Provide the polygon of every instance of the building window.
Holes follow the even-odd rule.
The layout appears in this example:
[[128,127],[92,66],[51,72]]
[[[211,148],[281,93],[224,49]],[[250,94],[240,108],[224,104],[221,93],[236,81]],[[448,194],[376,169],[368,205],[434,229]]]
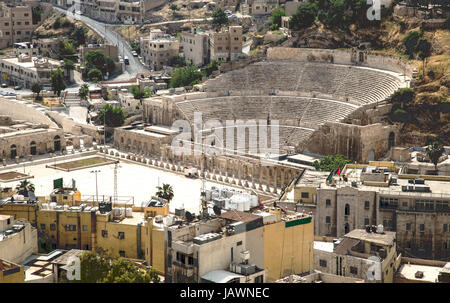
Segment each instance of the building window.
[[331,217],[330,216],[326,216],[326,223],[329,224],[331,223]]
[[45,230],[46,229],[46,225],[44,224],[40,224],[40,228],[41,230]]
[[260,275],[256,277],[255,276],[254,283],[263,283],[263,275]]
[[448,230],[448,224],[443,224],[443,232],[447,232]]
[[419,241],[419,248],[422,249],[424,248],[424,244],[423,241]]
[[50,229],[51,231],[55,231],[56,229],[56,224],[50,224]]
[[330,206],[331,204],[331,200],[330,199],[326,199],[326,206]]
[[370,207],[370,202],[369,201],[365,201],[365,209],[369,209]]
[[242,241],[238,241],[236,245],[239,246],[243,245],[242,244]]
[[69,225],[69,231],[76,231],[76,227],[78,226],[74,225]]
[[345,208],[344,212],[345,216],[351,215],[350,214],[350,205],[349,204],[345,204]]
[[302,192],[301,195],[302,198],[309,198],[309,193],[307,192]]
[[83,225],[82,229],[84,233],[85,232],[88,232],[88,226],[87,225]]
[[420,232],[424,232],[425,230],[425,224],[420,224]]
[[410,223],[406,223],[406,230],[409,231],[411,230],[411,224]]
[[365,218],[364,220],[364,224],[365,226],[370,225],[370,221],[369,218]]
[[124,239],[125,238],[124,233],[125,232],[118,232],[118,238],[120,239]]
[[120,257],[125,257],[125,251],[122,250],[120,251],[119,252]]
[[319,261],[319,265],[322,267],[327,267],[327,261],[325,260],[320,259]]
[[102,230],[102,236],[103,238],[107,238],[108,236],[108,231],[106,230]]
[[357,275],[358,274],[358,270],[357,267],[350,266],[350,273],[354,275]]

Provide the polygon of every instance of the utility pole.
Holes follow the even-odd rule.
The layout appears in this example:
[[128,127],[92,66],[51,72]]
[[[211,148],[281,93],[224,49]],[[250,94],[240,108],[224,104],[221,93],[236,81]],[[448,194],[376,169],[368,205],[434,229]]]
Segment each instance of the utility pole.
[[101,171],[99,170],[94,170],[92,171],[91,172],[91,173],[95,173],[96,185],[96,200],[98,206],[98,186],[97,177],[97,173]]

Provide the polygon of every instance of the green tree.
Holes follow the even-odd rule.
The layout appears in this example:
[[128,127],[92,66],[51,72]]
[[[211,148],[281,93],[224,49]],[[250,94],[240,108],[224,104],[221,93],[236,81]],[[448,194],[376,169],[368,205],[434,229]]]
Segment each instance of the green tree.
[[58,44],[58,48],[59,56],[62,58],[69,57],[74,55],[77,53],[76,48],[73,44],[68,41],[59,40]]
[[315,170],[328,171],[333,171],[339,168],[344,166],[346,164],[352,162],[346,156],[339,154],[335,155],[332,155],[326,156],[318,161],[314,161],[313,166],[317,169]]
[[159,283],[160,281],[158,274],[155,270],[148,268],[144,268],[127,259],[119,257],[119,258],[112,256],[109,252],[97,247],[96,252],[90,251],[86,251],[81,254],[80,259],[80,268],[81,266],[80,280],[67,281],[69,280],[63,278],[62,282],[81,283]]
[[130,91],[133,95],[135,99],[137,99],[141,100],[144,98],[149,98],[152,94],[152,92],[150,88],[148,87],[142,90],[136,85],[132,85],[130,88]]
[[103,76],[102,72],[98,69],[97,68],[93,68],[91,69],[90,69],[87,75],[89,80],[96,83],[97,82],[103,80]]
[[409,55],[410,58],[412,58],[414,53],[416,49],[417,44],[420,37],[420,33],[416,31],[411,31],[404,37],[402,41],[405,48],[405,51],[407,55]]
[[404,110],[405,109],[397,108],[393,107],[391,111],[390,117],[392,121],[397,122],[404,122],[402,123],[410,122],[411,120],[411,116],[408,111]]
[[423,62],[423,75],[425,75],[425,59],[431,55],[431,44],[425,37],[421,37],[418,41],[416,47],[416,52],[418,52],[418,56]]
[[119,106],[112,106],[108,104],[107,104],[100,109],[98,113],[97,120],[98,123],[103,124],[104,121],[107,127],[117,127],[122,126],[125,120],[125,116],[121,107]]
[[33,93],[36,94],[35,100],[39,99],[40,96],[39,95],[41,91],[41,85],[38,83],[33,83],[31,88]]
[[393,103],[395,108],[401,107],[402,108],[409,104],[413,101],[414,97],[414,91],[410,88],[403,88],[396,91],[395,91],[391,98],[391,102]]
[[220,65],[223,63],[221,60],[213,60],[205,67],[201,70],[207,75],[205,76],[210,76],[213,72],[214,71],[218,70]]
[[205,74],[201,71],[198,71],[198,68],[194,66],[186,66],[188,67],[179,68],[175,69],[175,70],[172,74],[172,78],[171,78],[169,86],[172,88],[188,86],[197,84]]
[[227,16],[225,12],[222,8],[218,7],[213,13],[212,15],[213,21],[212,19],[212,24],[216,29],[220,29],[223,26],[227,25],[229,21]]
[[435,167],[435,171],[437,171],[437,166],[439,159],[442,155],[444,152],[444,148],[442,144],[440,142],[436,141],[426,147],[426,153],[431,162],[433,163]]
[[107,72],[112,73],[114,70],[115,64],[114,66],[114,61],[109,57],[104,54],[103,51],[99,50],[90,50],[92,51],[88,51],[85,55],[85,63],[86,67],[91,68],[96,68],[102,71],[103,75]]
[[23,180],[16,186],[16,190],[19,194],[25,196],[23,197],[28,197],[28,192],[33,192],[35,191],[35,187],[34,184],[27,180]]
[[82,27],[76,27],[72,34],[70,36],[78,42],[78,45],[84,45],[86,42],[86,35],[88,31],[86,27],[80,26]]
[[60,68],[59,68],[55,71],[51,70],[50,74],[52,90],[59,98],[62,90],[63,91],[66,87],[66,83],[65,85],[63,74]]
[[294,30],[298,30],[307,28],[314,24],[314,22],[318,12],[317,9],[317,3],[315,2],[308,2],[304,3],[301,3],[298,7],[295,14],[294,13],[290,20],[290,24]]
[[159,277],[155,271],[150,269],[144,269],[139,267],[135,264],[128,260],[124,258],[119,258],[112,261],[110,268],[106,276],[102,282],[107,283],[144,283],[159,282]]
[[78,95],[84,100],[86,100],[89,93],[89,85],[86,83],[85,83],[81,85],[79,91]]
[[347,20],[347,16],[345,14],[347,8],[347,4],[342,0],[327,0],[328,6],[327,4],[327,9],[321,10],[318,11],[318,19],[326,26],[330,28],[344,27],[348,24]]
[[166,200],[169,202],[173,199],[174,195],[172,186],[169,184],[163,183],[162,188],[161,186],[157,186],[157,190],[156,195],[158,197]]
[[270,19],[271,19],[272,24],[274,24],[278,27],[282,26],[281,25],[281,20],[283,16],[286,16],[285,10],[281,8],[278,9],[272,12]]

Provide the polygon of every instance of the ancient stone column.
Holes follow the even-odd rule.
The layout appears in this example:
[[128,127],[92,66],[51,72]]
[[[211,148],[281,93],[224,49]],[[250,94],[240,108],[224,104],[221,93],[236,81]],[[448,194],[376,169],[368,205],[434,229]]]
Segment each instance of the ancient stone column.
[[259,172],[259,184],[258,189],[262,191],[263,190],[262,183],[263,177],[262,179],[263,173],[263,167],[261,166],[260,165],[258,170]]
[[278,170],[275,166],[273,169],[273,190],[272,192],[276,194],[277,194],[278,190]]

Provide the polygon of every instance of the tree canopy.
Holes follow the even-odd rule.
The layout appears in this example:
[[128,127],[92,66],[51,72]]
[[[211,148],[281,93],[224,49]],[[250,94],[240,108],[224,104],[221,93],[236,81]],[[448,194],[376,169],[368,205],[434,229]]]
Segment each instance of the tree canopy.
[[172,74],[172,78],[171,78],[169,86],[172,88],[188,86],[198,84],[201,79],[204,75],[204,73],[200,71],[198,71],[198,68],[194,66],[185,66],[187,67],[177,68]]
[[89,80],[93,82],[97,82],[103,80],[103,76],[102,71],[96,68],[93,68],[89,70],[87,75]]
[[86,100],[88,95],[89,95],[89,85],[86,83],[85,83],[81,85],[79,91],[78,95],[84,100]]
[[84,58],[86,67],[99,69],[103,74],[106,74],[106,72],[111,73],[114,71],[115,65],[113,60],[109,57],[104,54],[103,51],[99,50],[91,50],[86,53]]
[[332,155],[326,156],[318,161],[314,161],[313,166],[317,169],[315,170],[328,171],[332,171],[337,169],[343,166],[348,163],[351,163],[351,160],[346,157],[346,156],[339,154],[335,155]]
[[61,93],[66,87],[66,85],[64,81],[63,74],[60,68],[59,68],[55,71],[51,70],[50,74],[52,91],[59,97],[60,97]]
[[272,12],[270,19],[271,19],[272,24],[278,25],[276,26],[279,27],[281,26],[281,20],[283,16],[286,16],[285,10],[281,8],[279,8]]
[[174,195],[172,186],[169,184],[163,183],[162,188],[161,186],[157,186],[157,190],[156,195],[158,197],[166,200],[169,202],[173,199]]
[[107,127],[115,127],[122,126],[125,120],[125,116],[121,107],[119,106],[112,106],[108,104],[107,104],[100,109],[98,113],[97,120],[98,123],[103,124],[104,121]]
[[[80,257],[81,275],[81,279],[70,281],[76,283],[159,283],[160,279],[156,271],[150,268],[144,268],[127,259],[120,257],[114,257],[106,251],[101,249],[97,249],[97,252],[89,251],[85,251]],[[66,279],[62,281],[69,282]]]
[[435,170],[437,170],[437,166],[439,159],[442,155],[444,152],[444,148],[442,144],[440,142],[436,141],[435,141],[426,148],[426,153],[431,162],[435,165]]
[[130,87],[130,91],[133,95],[135,99],[139,99],[148,98],[152,95],[152,92],[150,88],[149,87],[142,89],[140,89],[137,85],[133,85]]
[[314,24],[318,9],[317,8],[317,3],[313,2],[307,2],[305,3],[301,3],[298,7],[296,11],[292,16],[290,20],[290,24],[293,29],[296,30],[307,28]]
[[213,12],[212,16],[213,20],[212,21],[212,25],[218,29],[219,29],[223,26],[228,24],[229,20],[227,15],[223,9],[219,7]]
[[27,180],[22,180],[16,187],[16,189],[19,194],[25,196],[23,197],[28,197],[28,192],[33,192],[35,191],[35,187],[34,184]]

